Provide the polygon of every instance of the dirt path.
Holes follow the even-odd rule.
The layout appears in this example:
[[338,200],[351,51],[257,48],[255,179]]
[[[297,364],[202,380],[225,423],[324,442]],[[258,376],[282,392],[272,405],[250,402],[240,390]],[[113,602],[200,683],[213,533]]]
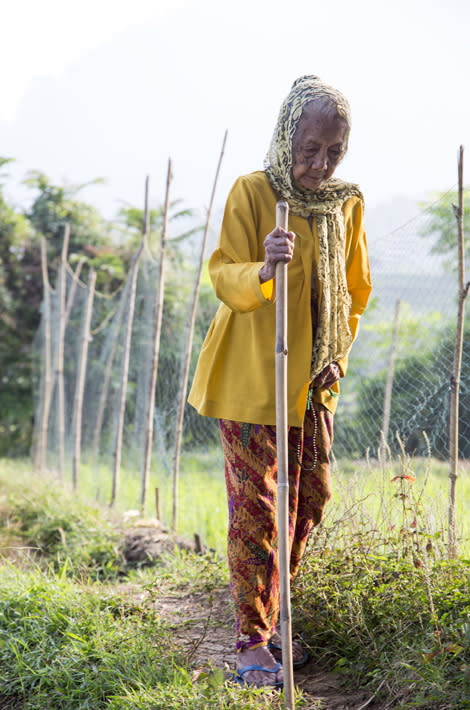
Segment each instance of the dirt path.
[[[177,643],[183,647],[194,670],[210,667],[222,668],[227,673],[235,668],[236,662],[234,625],[230,591],[228,585],[209,592],[180,590],[173,591],[163,588],[155,594],[150,592],[137,583],[123,583],[107,586],[107,592],[113,596],[117,593],[139,605],[151,605],[170,626]],[[317,667],[313,658],[306,666],[295,674],[296,685],[302,689],[310,710],[382,710],[382,705],[378,704],[363,691],[351,692],[341,687],[341,677]],[[172,549],[174,542],[159,530],[150,531],[146,528],[127,535],[127,549],[133,551],[134,559],[147,559]],[[8,556],[13,562],[25,564],[25,548],[20,545],[16,546],[9,537]],[[21,701],[2,696],[0,691],[0,710],[20,710],[23,705]],[[181,544],[184,549],[191,549],[191,544]],[[104,584],[101,593],[106,589]]]
[[[172,591],[162,588],[152,599],[147,592],[136,584],[118,584],[120,594],[130,596],[136,604],[151,603],[160,616],[169,623],[177,643],[185,649],[190,663],[195,670],[215,666],[228,672],[235,669],[236,662],[233,612],[229,587],[218,588],[211,592],[182,590]],[[363,691],[347,692],[341,685],[341,677],[317,667],[313,658],[304,668],[296,672],[295,680],[310,702],[312,710],[366,710],[381,710],[381,706]],[[144,528],[127,530],[126,539],[126,557],[131,549],[132,559],[143,560],[156,557],[164,551],[169,551],[174,543],[163,530]],[[191,549],[191,545],[186,542],[184,549]]]
[[[172,627],[176,641],[184,647],[192,664],[195,669],[210,665],[227,670],[235,668],[235,641],[233,623],[233,613],[230,601],[230,591],[228,586],[209,593],[196,593],[182,592],[178,594],[161,594],[152,603],[157,611]],[[297,684],[303,691],[306,698],[312,703],[310,707],[325,710],[380,710],[380,706],[373,702],[364,691],[346,692],[341,686],[341,679],[334,674],[321,669],[315,666],[315,661],[311,660],[304,668],[296,672],[295,679]],[[129,595],[136,601],[145,601],[145,591],[138,594],[134,584],[128,591]],[[120,592],[126,593],[125,585],[120,585]]]

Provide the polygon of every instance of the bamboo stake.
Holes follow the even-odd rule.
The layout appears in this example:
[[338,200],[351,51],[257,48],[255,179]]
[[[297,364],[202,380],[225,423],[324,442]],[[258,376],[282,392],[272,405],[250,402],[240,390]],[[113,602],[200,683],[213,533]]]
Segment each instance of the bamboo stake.
[[145,210],[142,240],[136,253],[133,258],[129,276],[129,295],[127,316],[125,326],[125,332],[121,366],[120,387],[116,420],[115,424],[113,457],[112,488],[110,506],[114,506],[118,496],[124,423],[131,342],[132,330],[135,308],[137,278],[140,259],[147,239],[147,230],[149,221],[148,198],[149,179],[147,176],[145,186]]
[[75,491],[77,487],[81,453],[81,444],[82,416],[86,371],[89,341],[91,340],[90,329],[96,281],[96,273],[94,269],[90,269],[89,279],[88,294],[83,326],[81,347],[74,402],[74,418],[75,422],[74,443],[74,448],[72,466],[72,484]]
[[160,496],[160,490],[157,486],[155,489],[155,507],[157,520],[161,522],[161,517]]
[[[290,566],[288,457],[287,380],[287,264],[279,261],[276,265],[276,339],[275,356],[276,378],[276,414],[277,474],[278,534],[280,590],[280,618],[282,649],[282,660],[284,680],[284,702],[287,710],[292,710],[295,704],[294,691],[290,594]],[[281,201],[276,205],[276,225],[288,232],[288,203]]]
[[35,468],[41,474],[44,472],[46,463],[48,430],[48,425],[52,384],[51,381],[51,317],[50,294],[51,289],[48,276],[46,241],[43,236],[41,239],[41,265],[43,282],[44,304],[44,378],[40,416],[39,433],[35,458]]
[[389,429],[391,409],[392,392],[393,388],[394,372],[397,348],[400,308],[401,303],[399,298],[396,302],[392,339],[387,377],[384,400],[383,420],[382,427],[383,438],[382,440],[383,454],[385,457],[385,450],[387,445]]
[[104,414],[109,388],[113,363],[118,341],[124,311],[124,307],[126,299],[122,296],[116,316],[116,320],[114,324],[114,330],[111,342],[108,356],[106,361],[102,388],[99,401],[94,431],[92,449],[92,459],[95,464],[99,453],[99,445],[103,423]]
[[457,554],[456,513],[456,486],[458,474],[457,470],[459,454],[458,444],[459,432],[459,396],[463,343],[465,304],[470,287],[470,283],[464,284],[465,272],[464,228],[463,224],[464,212],[463,187],[463,160],[464,148],[460,145],[458,168],[458,206],[454,205],[454,213],[456,217],[458,230],[458,279],[459,299],[456,335],[454,347],[453,370],[452,369],[449,421],[449,452],[450,456],[448,529],[449,558],[455,558]]
[[152,357],[146,414],[146,426],[143,463],[141,478],[141,511],[144,515],[147,495],[153,438],[153,425],[155,398],[160,346],[163,309],[165,277],[165,265],[168,221],[170,184],[172,179],[172,163],[170,158],[168,164],[166,191],[160,247],[160,253],[158,287],[155,293],[155,314],[153,336]]
[[77,265],[76,271],[71,274],[73,279],[67,300],[66,312],[65,319],[65,326],[67,326],[73,306],[82,268],[86,261],[85,257],[81,257]]
[[[51,366],[50,367],[50,376],[44,391],[43,406],[41,421],[40,443],[38,452],[38,459],[37,467],[41,470],[44,466],[47,455],[48,426],[51,402],[57,378],[57,365],[59,361],[62,338],[58,337]],[[67,303],[65,315],[64,332],[67,326],[74,301],[80,275],[85,259],[81,258],[78,263],[74,274],[71,288],[67,298]],[[45,268],[47,277],[47,257],[45,249],[46,243],[44,239],[44,255],[42,255],[43,269],[43,276]],[[50,298],[48,292],[47,297],[49,304],[47,305],[45,299],[45,307],[46,313],[49,309],[49,335],[45,337],[51,340],[50,331]],[[42,464],[39,462],[42,456]],[[49,283],[49,293],[51,288]],[[43,453],[39,453],[42,448]],[[45,368],[47,371],[47,362]],[[41,429],[44,425],[45,429]]]
[[200,259],[198,271],[194,287],[191,314],[188,329],[188,336],[185,351],[184,361],[179,393],[179,404],[176,433],[174,462],[173,475],[173,499],[172,522],[172,528],[175,532],[177,528],[178,506],[178,489],[179,469],[185,405],[189,374],[192,344],[195,324],[199,291],[204,261],[204,257],[215,193],[227,138],[227,131],[225,131],[223,142],[218,162],[207,214],[200,255]]
[[66,304],[66,266],[70,236],[70,226],[67,222],[65,226],[61,257],[59,276],[59,332],[56,375],[58,387],[58,423],[59,445],[59,477],[62,482],[64,479],[65,441],[65,402],[64,379],[64,350],[65,328]]

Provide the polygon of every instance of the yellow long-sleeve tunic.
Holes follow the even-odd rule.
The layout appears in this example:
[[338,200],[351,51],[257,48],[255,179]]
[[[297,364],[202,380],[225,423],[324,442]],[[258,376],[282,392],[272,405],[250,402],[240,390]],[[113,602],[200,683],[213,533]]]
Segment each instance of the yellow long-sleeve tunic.
[[[275,400],[275,283],[260,284],[258,275],[265,258],[264,239],[275,227],[276,197],[264,172],[258,171],[237,179],[227,200],[219,242],[209,262],[209,272],[218,298],[222,301],[203,344],[188,401],[203,415],[257,424],[274,425],[276,421]],[[308,219],[289,215],[289,230],[296,234],[293,258],[288,267],[288,425],[302,426],[308,393],[312,346],[311,312],[310,308],[312,281],[315,277],[318,258],[318,243],[315,220],[310,227]],[[347,282],[352,301],[349,324],[354,341],[358,331],[359,319],[367,304],[371,287],[362,202],[358,197],[351,197],[343,205],[346,240],[345,258]],[[314,390],[314,398],[334,413],[336,408],[339,385],[335,384],[331,389]],[[338,362],[342,375],[346,374],[347,360],[347,356]],[[318,298],[322,296],[317,284]]]

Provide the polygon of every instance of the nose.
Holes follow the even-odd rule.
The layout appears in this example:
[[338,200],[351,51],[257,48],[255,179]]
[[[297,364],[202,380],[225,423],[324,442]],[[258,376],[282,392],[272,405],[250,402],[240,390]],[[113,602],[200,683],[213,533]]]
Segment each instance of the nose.
[[315,156],[312,161],[311,167],[315,170],[326,170],[328,165],[328,160],[327,151],[326,147],[320,149]]

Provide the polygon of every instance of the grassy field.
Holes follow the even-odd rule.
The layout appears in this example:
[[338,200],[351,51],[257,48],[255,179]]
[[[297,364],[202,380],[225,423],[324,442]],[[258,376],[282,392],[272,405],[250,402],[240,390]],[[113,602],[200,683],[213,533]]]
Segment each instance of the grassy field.
[[[414,499],[418,502],[424,527],[444,540],[448,514],[449,464],[433,459],[411,459],[404,457],[398,460],[387,461],[379,465],[377,461],[335,461],[332,470],[333,497],[328,507],[325,524],[335,526],[337,521],[342,521],[337,536],[345,538],[358,534],[365,525],[374,526],[383,538],[387,536],[387,531],[400,527],[404,511],[400,487],[404,480],[395,478],[404,472],[416,480],[408,486],[407,502],[410,506]],[[178,533],[192,539],[195,533],[199,533],[205,545],[225,555],[226,541],[227,509],[222,457],[218,448],[207,452],[196,452],[182,455],[179,489]],[[457,515],[461,554],[470,557],[470,522],[466,513],[470,500],[470,462],[462,462],[457,487]],[[103,467],[97,470],[85,465],[81,469],[79,491],[86,500],[107,503],[111,494],[111,472]],[[153,471],[151,477],[146,514],[155,515],[154,496],[155,486],[160,489],[162,523],[170,526],[172,518],[172,481],[170,475]],[[123,468],[116,510],[120,512],[139,509],[140,478],[131,472]],[[4,470],[29,472],[29,461],[4,462],[0,464]]]
[[[123,511],[136,504],[139,483],[124,475],[119,506],[113,511],[95,502],[98,480],[83,474],[78,495],[48,479],[33,478],[28,461],[0,461],[0,547],[4,553],[0,573],[0,706],[28,709],[116,708],[123,709],[280,708],[283,700],[278,695],[226,685],[222,672],[212,668],[193,683],[191,662],[173,639],[171,625],[148,604],[135,602],[121,591],[123,586],[151,589],[153,597],[169,590],[176,595],[186,589],[210,593],[227,585],[227,569],[223,557],[169,555],[160,560],[158,568],[132,569],[123,561],[122,546]],[[458,710],[470,707],[470,588],[469,533],[466,512],[469,499],[468,468],[462,465],[458,485],[459,559],[447,560],[447,466],[435,461],[404,459],[383,464],[338,462],[333,473],[335,494],[321,529],[312,538],[303,567],[293,589],[294,623],[320,666],[338,672],[346,686],[363,687],[380,709]],[[180,533],[190,537],[197,530],[209,546],[223,554],[225,542],[225,496],[222,475],[209,475],[195,459],[184,461],[181,483]],[[170,481],[161,480],[164,517],[169,520]],[[323,707],[299,695],[297,708]]]

